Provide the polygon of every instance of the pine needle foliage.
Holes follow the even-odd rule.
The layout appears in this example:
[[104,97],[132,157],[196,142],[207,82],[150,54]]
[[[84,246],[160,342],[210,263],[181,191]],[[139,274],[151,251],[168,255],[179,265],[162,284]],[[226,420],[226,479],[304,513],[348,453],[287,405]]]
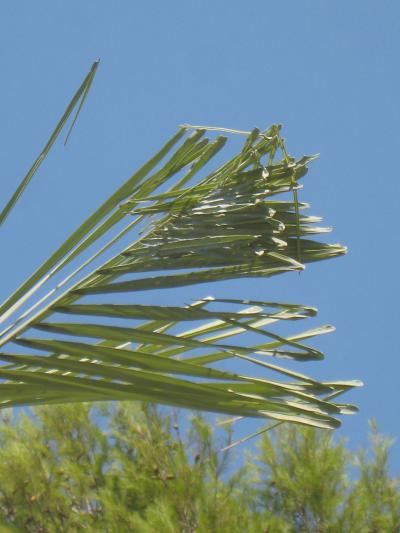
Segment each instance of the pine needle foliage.
[[219,451],[231,442],[230,430],[222,434],[196,414],[187,422],[173,411],[133,402],[117,402],[100,406],[83,405],[41,406],[33,409],[33,414],[12,415],[12,410],[4,410],[0,427],[0,532],[50,533],[86,531],[96,533],[151,533],[158,531],[165,533],[346,533],[397,533],[400,529],[400,480],[389,472],[390,443],[373,428],[369,448],[356,453],[334,437],[332,432],[291,424],[287,424],[262,436],[256,449],[237,465],[239,449]]

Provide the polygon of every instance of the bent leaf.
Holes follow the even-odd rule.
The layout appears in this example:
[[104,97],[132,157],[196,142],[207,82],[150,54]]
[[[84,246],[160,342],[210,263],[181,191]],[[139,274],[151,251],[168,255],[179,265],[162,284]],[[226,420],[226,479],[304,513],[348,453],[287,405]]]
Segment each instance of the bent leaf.
[[[0,307],[0,320],[6,324],[0,335],[0,406],[109,400],[139,400],[227,414],[233,416],[263,418],[333,429],[339,425],[338,415],[354,413],[353,406],[335,403],[335,397],[360,383],[339,381],[323,382],[274,363],[286,359],[296,362],[323,359],[323,353],[308,344],[309,339],[333,331],[331,325],[309,329],[294,334],[285,331],[291,324],[316,316],[316,308],[304,305],[237,298],[205,298],[190,305],[177,305],[174,288],[203,283],[214,283],[217,292],[219,281],[249,277],[267,278],[279,274],[303,270],[307,263],[345,254],[345,247],[313,240],[331,229],[320,226],[321,218],[305,214],[309,206],[297,198],[311,157],[294,159],[286,153],[278,125],[263,132],[255,129],[247,134],[242,149],[218,166],[213,165],[216,156],[226,145],[227,137],[207,138],[207,128],[200,127],[188,135],[189,125],[180,130],[71,234],[68,238]],[[136,292],[159,289],[172,296],[171,305],[143,305],[136,302]],[[110,257],[108,250],[129,234],[130,243]],[[264,342],[243,344],[241,337],[248,336],[264,337]],[[56,285],[52,284],[53,277],[62,271],[66,276]],[[92,77],[79,94],[84,102]],[[81,262],[74,271],[68,270],[73,259]],[[127,304],[119,302],[118,292],[128,296]],[[38,299],[37,293],[45,286],[49,291]],[[109,294],[110,301],[101,301],[101,294]],[[82,254],[90,248],[92,255],[83,259]],[[20,313],[29,301],[31,306]],[[234,370],[240,361],[240,372]],[[93,263],[92,272],[85,270]]]

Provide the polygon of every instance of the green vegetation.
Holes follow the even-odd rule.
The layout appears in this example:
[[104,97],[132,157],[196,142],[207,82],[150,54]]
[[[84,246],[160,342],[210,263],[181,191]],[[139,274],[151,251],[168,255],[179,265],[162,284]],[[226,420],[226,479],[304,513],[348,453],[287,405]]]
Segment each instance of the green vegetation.
[[[344,246],[314,240],[331,230],[319,226],[320,218],[306,214],[309,206],[297,197],[312,157],[293,158],[287,153],[280,125],[245,132],[209,127],[184,125],[153,156],[93,212],[6,300],[0,303],[0,408],[5,409],[0,427],[0,531],[71,532],[83,530],[95,532],[184,533],[391,532],[399,530],[399,485],[387,473],[388,445],[374,433],[373,459],[360,455],[356,478],[351,472],[351,457],[343,444],[333,443],[331,433],[322,430],[338,428],[340,415],[356,413],[355,407],[336,400],[360,381],[320,381],[278,364],[324,359],[323,353],[309,344],[309,340],[334,330],[330,325],[296,329],[297,324],[316,316],[318,310],[308,305],[233,298],[206,297],[190,304],[179,302],[177,287],[252,277],[265,277],[304,270],[305,264],[345,254]],[[99,63],[95,62],[40,154],[0,213],[0,226],[11,221],[15,207],[74,111],[67,139],[87,97]],[[261,420],[259,450],[236,469],[230,427],[234,420],[249,417]],[[214,436],[211,426],[199,414],[184,422],[182,414],[154,404],[230,415]],[[140,304],[141,291],[163,291],[171,297],[169,305]],[[222,151],[228,139],[220,133],[244,135],[243,146],[224,158]],[[33,415],[23,414],[14,419],[10,407],[33,406]]]
[[261,436],[255,454],[248,454],[241,468],[235,464],[243,451],[236,447],[224,452],[219,451],[230,442],[230,432],[220,430],[214,436],[212,427],[201,416],[193,416],[189,422],[172,411],[158,411],[154,406],[123,402],[99,407],[77,404],[34,408],[34,417],[25,415],[13,420],[11,411],[4,411],[0,432],[0,531],[55,533],[66,531],[157,533],[394,533],[400,531],[400,480],[391,478],[388,472],[389,443],[372,428],[370,457],[364,452],[354,455],[328,431],[286,424]]
[[[357,381],[320,381],[276,363],[287,360],[298,362],[323,359],[323,353],[309,345],[307,340],[334,330],[330,325],[288,333],[289,326],[316,316],[316,309],[306,305],[248,300],[241,294],[239,299],[205,298],[188,305],[177,303],[176,287],[250,277],[265,277],[302,270],[307,263],[344,255],[345,247],[314,240],[315,236],[325,235],[330,229],[318,225],[320,218],[305,214],[308,205],[299,201],[298,193],[312,157],[293,158],[287,153],[280,126],[248,132],[183,125],[171,139],[87,218],[2,304],[0,308],[0,407],[108,400],[136,400],[259,419],[290,422],[331,429],[340,426],[339,415],[355,413],[355,407],[337,402],[338,396],[361,383]],[[11,220],[15,206],[75,109],[74,124],[91,87],[99,62],[94,63],[36,161],[0,214],[0,225]],[[139,305],[140,291],[159,290],[170,295],[170,305]],[[243,146],[223,159],[222,150],[228,140],[220,132],[244,135]],[[242,334],[255,343],[243,347]]]

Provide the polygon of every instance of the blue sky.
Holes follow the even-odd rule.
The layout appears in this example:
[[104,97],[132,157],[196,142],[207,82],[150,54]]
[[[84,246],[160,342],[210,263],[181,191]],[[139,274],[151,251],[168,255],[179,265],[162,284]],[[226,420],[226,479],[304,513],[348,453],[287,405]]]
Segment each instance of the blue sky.
[[[399,437],[398,398],[399,348],[396,340],[398,323],[398,213],[400,176],[396,164],[400,138],[399,121],[400,76],[398,66],[400,39],[400,3],[363,0],[324,2],[317,0],[268,1],[152,1],[142,2],[93,0],[61,2],[15,0],[0,7],[0,63],[2,79],[0,106],[0,136],[2,160],[1,198],[4,202],[42,147],[58,117],[95,58],[102,59],[92,92],[67,149],[58,144],[0,234],[0,246],[3,251],[1,297],[5,297],[60,241],[168,137],[180,123],[210,124],[242,129],[281,123],[291,155],[320,153],[320,159],[312,165],[300,198],[312,204],[312,214],[319,214],[336,229],[329,239],[348,245],[350,253],[344,258],[309,266],[303,274],[192,290],[194,294],[230,295],[306,303],[320,308],[317,324],[333,323],[338,331],[319,342],[328,358],[312,370],[318,378],[360,378],[366,385],[346,397],[360,406],[360,415],[345,418],[341,432],[355,446],[366,441],[368,419],[375,417],[383,433]],[[399,442],[395,444],[396,455],[400,456]]]

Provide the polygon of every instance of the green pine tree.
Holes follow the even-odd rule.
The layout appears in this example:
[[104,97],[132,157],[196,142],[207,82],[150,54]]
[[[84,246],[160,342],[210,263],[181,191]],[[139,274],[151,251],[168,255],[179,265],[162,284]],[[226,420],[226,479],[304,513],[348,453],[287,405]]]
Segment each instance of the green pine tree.
[[230,430],[218,431],[201,416],[195,414],[188,420],[179,412],[126,402],[117,404],[48,406],[35,408],[33,414],[5,411],[0,426],[0,532],[60,533],[82,531],[112,533],[134,532],[149,533],[395,533],[400,531],[400,480],[391,476],[388,465],[390,442],[372,428],[370,449],[354,455],[328,431],[285,424],[260,438],[255,452],[247,455],[240,468],[234,462],[244,451],[236,447],[220,452],[232,442]]

